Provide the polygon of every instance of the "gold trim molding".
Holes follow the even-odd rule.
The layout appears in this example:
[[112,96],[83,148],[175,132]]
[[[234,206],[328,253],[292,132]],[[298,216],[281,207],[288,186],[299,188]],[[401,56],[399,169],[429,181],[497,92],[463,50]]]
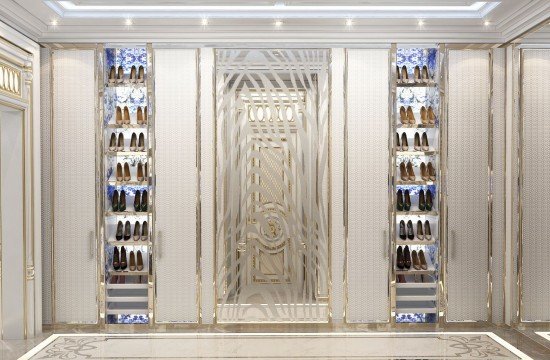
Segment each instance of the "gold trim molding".
[[22,71],[11,66],[4,62],[0,61],[0,93],[4,93],[10,96],[13,96],[20,99],[22,98],[22,82],[23,76]]

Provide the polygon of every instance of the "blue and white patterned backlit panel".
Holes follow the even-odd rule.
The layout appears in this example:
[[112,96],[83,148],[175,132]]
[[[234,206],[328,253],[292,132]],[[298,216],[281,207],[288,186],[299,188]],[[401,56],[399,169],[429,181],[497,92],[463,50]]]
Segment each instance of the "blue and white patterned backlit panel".
[[397,48],[397,61],[396,65],[400,67],[405,66],[408,68],[409,78],[412,78],[413,72],[414,67],[418,65],[421,69],[425,64],[428,68],[429,73],[433,78],[433,74],[436,73],[437,67],[438,57],[438,53],[436,48]]
[[439,103],[439,96],[437,87],[398,87],[396,95],[396,111],[398,115],[401,106],[407,107],[411,106],[413,110],[417,123],[421,123],[420,118],[420,110],[423,105],[426,109],[431,106],[436,116],[436,127],[439,123],[438,115]]
[[117,70],[119,66],[122,66],[126,76],[129,76],[132,66],[135,66],[137,70],[142,65],[146,74],[147,70],[147,52],[145,48],[109,48],[105,50],[105,61],[106,69],[110,69],[113,65]]

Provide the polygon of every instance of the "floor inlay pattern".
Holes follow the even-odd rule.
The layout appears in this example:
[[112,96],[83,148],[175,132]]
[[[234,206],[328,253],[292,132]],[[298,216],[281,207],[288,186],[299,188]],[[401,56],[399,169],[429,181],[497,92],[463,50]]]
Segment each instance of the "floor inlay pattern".
[[490,332],[392,333],[225,333],[180,334],[176,333],[156,334],[54,334],[21,358],[21,360],[50,359],[376,359],[530,359],[529,357],[496,335]]

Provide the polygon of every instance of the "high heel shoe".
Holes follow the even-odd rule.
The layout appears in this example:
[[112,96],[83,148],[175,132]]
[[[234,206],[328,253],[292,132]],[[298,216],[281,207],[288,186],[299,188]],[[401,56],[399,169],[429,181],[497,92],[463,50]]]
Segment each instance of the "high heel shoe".
[[431,229],[430,224],[428,220],[426,220],[424,224],[424,238],[427,240],[431,240],[432,238]]
[[421,179],[425,181],[429,181],[429,176],[427,168],[425,163],[423,161],[420,166]]
[[130,251],[129,260],[129,270],[131,271],[135,271],[136,267],[135,260],[134,252],[132,251]]
[[129,221],[126,221],[125,225],[124,234],[124,240],[126,241],[130,239],[131,235],[131,225]]
[[124,124],[130,124],[130,116],[129,109],[126,105],[124,108],[124,116],[123,120]]
[[429,147],[428,138],[426,133],[425,131],[422,135],[421,146],[423,151],[429,151]]
[[140,133],[137,147],[138,151],[145,151],[144,136],[144,134],[142,133]]
[[119,133],[118,137],[117,146],[117,151],[124,151],[124,137],[122,133]]
[[408,151],[409,148],[408,143],[407,137],[405,132],[403,132],[401,138],[401,144],[402,151]]
[[123,124],[122,111],[121,107],[117,105],[115,115],[115,120],[116,124],[120,125]]
[[401,83],[402,82],[401,75],[400,71],[399,66],[396,66],[396,71],[397,83]]
[[427,170],[429,178],[431,181],[435,181],[436,179],[436,173],[435,169],[430,161],[427,165]]
[[401,189],[400,188],[397,192],[397,211],[403,211],[404,207],[403,198],[403,193]]
[[429,124],[435,124],[436,116],[434,112],[432,107],[430,105],[427,110],[428,120]]
[[117,225],[117,228],[115,237],[117,241],[118,241],[122,240],[123,236],[123,225],[122,221],[119,221]]
[[145,105],[143,114],[144,120],[144,124],[147,124],[148,119],[148,115],[147,106],[146,107]]
[[121,189],[119,201],[118,211],[122,212],[126,210],[126,198],[125,191]]
[[136,83],[137,77],[137,73],[136,66],[132,66],[131,69],[129,81],[131,83]]
[[404,269],[405,265],[404,257],[403,254],[403,250],[402,246],[398,246],[397,251],[397,255],[396,264],[399,270],[400,269]]
[[135,132],[133,133],[132,134],[130,144],[130,148],[129,146],[130,151],[136,151],[137,147],[137,136]]
[[115,246],[114,248],[113,259],[113,269],[117,271],[120,270],[120,257],[118,247]]
[[401,69],[401,78],[402,82],[407,83],[409,82],[407,67],[405,66],[404,65]]
[[409,179],[405,163],[403,162],[401,162],[399,167],[400,171],[400,176],[402,181],[408,181]]
[[142,241],[147,241],[148,237],[148,225],[147,221],[144,221],[142,225],[142,229],[141,238]]
[[111,135],[109,145],[109,149],[110,151],[114,151],[117,150],[117,138],[115,133],[113,132]]
[[141,206],[141,192],[142,191],[138,190],[135,192],[134,205],[134,211],[139,212],[140,212]]
[[413,240],[415,236],[414,233],[413,225],[411,220],[410,219],[407,223],[407,237],[409,240]]
[[401,151],[400,138],[398,133],[396,133],[396,151]]
[[115,66],[111,66],[109,73],[108,82],[111,83],[111,84],[116,82],[116,70]]
[[412,260],[413,268],[416,270],[421,270],[421,267],[420,260],[416,251],[417,250],[413,250],[412,253]]
[[140,83],[144,83],[145,79],[145,75],[144,68],[143,66],[140,66],[138,72],[138,77],[137,82]]
[[123,181],[123,172],[121,163],[117,163],[116,172],[116,181],[120,182]]
[[422,270],[427,270],[428,268],[427,263],[424,252],[423,250],[419,250],[418,255],[419,259],[420,267]]
[[421,79],[420,67],[418,65],[414,67],[414,81],[415,83],[419,83]]
[[123,83],[124,79],[124,71],[122,66],[120,66],[118,67],[117,78],[117,83]]
[[433,203],[432,194],[430,190],[428,189],[426,193],[426,206],[425,204],[426,211],[432,211],[433,207]]
[[144,179],[143,170],[143,166],[141,162],[139,162],[137,166],[137,181],[142,182]]
[[400,221],[399,230],[399,235],[400,239],[405,240],[406,240],[407,236],[406,231],[405,225],[406,227],[404,220],[402,220]]
[[407,109],[407,116],[409,124],[415,124],[416,122],[414,114],[411,106],[408,106]]
[[148,195],[147,190],[144,190],[141,197],[141,210],[142,212],[146,212],[148,207]]
[[404,210],[406,211],[410,211],[411,205],[411,201],[410,194],[409,190],[405,190],[404,195]]
[[416,132],[414,136],[414,149],[415,151],[419,151],[421,150],[420,137],[418,132]]
[[130,181],[131,179],[129,164],[126,161],[124,164],[124,181]]
[[422,188],[419,192],[419,201],[418,203],[419,211],[426,211],[426,206],[425,193],[423,189]]
[[121,270],[125,270],[127,267],[127,261],[126,250],[124,246],[121,247],[121,253],[120,251],[121,256],[120,263],[120,268]]
[[140,105],[137,110],[137,124],[141,124],[140,125],[145,123],[143,114],[143,110]]
[[421,119],[422,124],[428,124],[427,111],[425,107],[423,106],[422,106],[420,111]]
[[428,73],[428,68],[425,64],[422,68],[422,81],[426,83],[428,83],[430,79],[429,72]]
[[412,163],[410,161],[407,163],[406,170],[407,168],[408,180],[411,181],[415,181],[416,178],[415,175]]
[[141,224],[137,221],[136,220],[134,227],[133,237],[134,241],[139,241],[141,236],[140,225]]
[[419,240],[424,240],[423,227],[422,222],[419,220],[418,219],[417,226],[417,235],[416,235]]
[[408,271],[410,269],[411,265],[411,259],[410,250],[408,246],[409,245],[405,246],[403,253],[404,263],[404,269],[405,267]]
[[117,190],[114,190],[111,200],[111,201],[113,212],[118,212],[119,210],[119,194]]
[[143,260],[142,253],[139,249],[137,252],[137,269],[138,271],[142,271],[144,267],[143,264]]
[[408,121],[407,114],[406,110],[404,106],[401,106],[400,109],[400,120],[402,124],[408,124]]

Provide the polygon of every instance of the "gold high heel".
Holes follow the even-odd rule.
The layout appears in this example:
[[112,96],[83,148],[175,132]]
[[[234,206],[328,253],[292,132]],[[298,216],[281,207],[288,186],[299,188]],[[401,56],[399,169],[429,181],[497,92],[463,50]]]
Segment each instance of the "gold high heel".
[[407,137],[405,132],[403,132],[401,138],[401,145],[402,151],[408,151],[409,147],[408,146],[408,142]]
[[435,181],[436,179],[436,172],[434,167],[432,163],[430,162],[428,162],[427,167],[427,174],[429,178],[431,181]]
[[426,83],[428,83],[430,79],[428,69],[426,65],[425,64],[422,68],[422,81]]
[[423,161],[420,166],[420,171],[422,180],[427,181],[429,180],[429,177],[426,165]]
[[421,149],[420,141],[420,137],[418,132],[416,132],[414,136],[414,150],[416,151],[420,151]]
[[407,114],[404,106],[401,106],[400,109],[400,120],[402,124],[407,124],[408,122]]
[[420,68],[417,64],[414,69],[414,82],[419,84],[421,75],[420,71]]
[[131,178],[129,165],[126,161],[124,164],[124,181],[130,181]]
[[406,166],[406,168],[408,176],[409,181],[415,181],[416,178],[415,175],[412,163],[409,161]]
[[132,66],[130,74],[130,77],[129,82],[132,83],[136,83],[137,77],[136,67],[134,66]]
[[409,179],[407,172],[406,166],[404,162],[401,162],[399,166],[400,172],[400,174],[401,180],[406,181],[410,180]]
[[116,70],[115,66],[111,66],[109,74],[108,82],[111,83],[111,84],[116,82]]
[[121,110],[120,106],[117,106],[116,109],[116,116],[115,118],[116,124],[120,125],[123,124],[122,112],[122,108]]
[[123,151],[124,149],[124,137],[122,133],[119,133],[117,145],[117,151]]
[[425,151],[429,151],[429,145],[427,135],[425,131],[422,135],[422,139],[421,143],[422,145],[422,150]]
[[123,120],[124,124],[130,124],[130,116],[129,109],[126,105],[124,108],[124,115]]
[[124,79],[124,71],[122,66],[119,66],[118,69],[117,78],[116,82],[119,83],[123,83]]
[[122,167],[121,163],[117,163],[116,172],[116,180],[118,181],[122,181],[123,179]]
[[137,124],[144,124],[143,110],[142,109],[140,105],[137,110]]
[[137,179],[140,183],[141,182],[144,180],[143,167],[142,163],[140,162],[139,161],[137,168]]
[[420,111],[421,119],[422,124],[428,124],[427,111],[425,107],[426,106],[422,106]]
[[140,151],[145,151],[144,138],[144,134],[142,133],[140,133],[138,143],[137,149]]
[[138,77],[137,82],[140,83],[144,83],[145,79],[144,67],[140,65],[138,73]]
[[432,107],[430,105],[427,110],[428,120],[430,124],[435,124],[436,116],[434,112]]
[[407,119],[408,117],[409,124],[415,124],[416,122],[414,114],[411,106],[408,106],[407,109]]
[[409,81],[407,67],[405,66],[404,65],[401,69],[401,79],[403,83],[408,83]]
[[132,133],[130,145],[130,151],[136,151],[137,147],[137,136],[135,132],[133,133]]

